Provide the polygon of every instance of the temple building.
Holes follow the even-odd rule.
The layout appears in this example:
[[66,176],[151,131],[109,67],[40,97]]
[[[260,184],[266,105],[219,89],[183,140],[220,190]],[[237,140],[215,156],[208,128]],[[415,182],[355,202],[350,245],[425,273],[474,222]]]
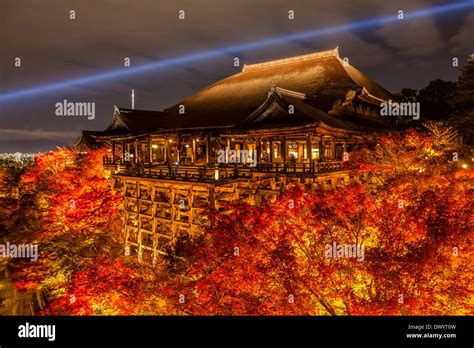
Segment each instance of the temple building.
[[277,199],[289,186],[301,185],[307,188],[333,186],[364,179],[351,174],[342,167],[352,152],[375,143],[379,134],[397,130],[396,126],[380,116],[380,104],[396,98],[392,94],[340,58],[337,48],[332,50],[244,66],[241,72],[210,85],[179,103],[162,111],[148,111],[115,107],[110,125],[103,131],[84,131],[77,145],[81,147],[109,146],[109,155],[104,160],[104,166],[111,171],[114,189],[122,191],[124,199],[124,235],[127,251],[137,254],[140,260],[155,261],[159,255],[167,252],[167,246],[180,234],[193,234],[202,226],[207,224],[207,212],[210,208],[224,209],[227,201],[242,200],[257,205]]

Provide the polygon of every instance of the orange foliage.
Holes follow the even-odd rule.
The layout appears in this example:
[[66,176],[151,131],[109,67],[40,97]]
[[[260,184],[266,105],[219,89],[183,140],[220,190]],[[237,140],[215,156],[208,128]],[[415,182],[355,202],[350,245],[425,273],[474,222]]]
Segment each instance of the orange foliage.
[[46,315],[129,315],[140,311],[139,303],[144,300],[141,291],[141,279],[139,270],[135,268],[128,266],[121,260],[113,260],[106,258],[97,258],[94,263],[83,270],[74,273],[70,283],[67,286],[67,293],[59,299],[53,301],[47,309],[38,314]]

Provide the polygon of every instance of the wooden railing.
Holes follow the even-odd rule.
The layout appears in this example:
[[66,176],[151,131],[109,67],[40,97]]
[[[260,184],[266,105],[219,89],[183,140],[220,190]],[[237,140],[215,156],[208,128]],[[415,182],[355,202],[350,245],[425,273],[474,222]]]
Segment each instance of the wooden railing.
[[104,156],[103,159],[103,164],[106,165],[118,165],[125,164],[126,162],[120,158],[115,158],[115,159],[111,157]]
[[162,164],[136,164],[128,162],[118,161],[114,161],[110,158],[104,158],[104,165],[114,165],[116,170],[114,175],[172,180],[176,180],[206,182],[227,181],[242,178],[250,178],[256,173],[269,173],[282,174],[292,176],[311,176],[316,174],[343,170],[341,161],[332,161],[305,163],[260,163],[255,166],[240,164],[218,164],[186,165],[182,164],[178,165]]
[[115,175],[122,176],[137,177],[172,180],[208,182],[223,181],[239,178],[239,175],[235,168],[222,168],[200,165],[185,165],[173,166],[161,165],[125,166],[117,166],[117,171]]
[[342,163],[339,161],[325,161],[323,162],[301,163],[260,163],[255,167],[254,171],[265,172],[274,172],[278,173],[291,174],[293,173],[298,174],[313,174],[323,172],[338,171],[342,170]]

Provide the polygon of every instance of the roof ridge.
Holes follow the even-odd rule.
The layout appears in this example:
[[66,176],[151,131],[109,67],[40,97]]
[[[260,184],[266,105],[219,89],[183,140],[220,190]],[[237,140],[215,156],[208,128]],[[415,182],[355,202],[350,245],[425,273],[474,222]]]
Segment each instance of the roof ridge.
[[280,59],[274,60],[253,64],[244,64],[242,71],[243,72],[250,70],[262,68],[279,65],[286,64],[294,62],[304,61],[313,59],[326,57],[333,56],[339,58],[339,50],[337,46],[336,48],[329,50],[317,52],[309,54]]
[[154,114],[154,115],[158,114],[162,114],[164,113],[163,111],[155,110],[136,109],[126,108],[114,105],[114,112],[117,112],[122,114],[129,113],[133,113],[150,114]]

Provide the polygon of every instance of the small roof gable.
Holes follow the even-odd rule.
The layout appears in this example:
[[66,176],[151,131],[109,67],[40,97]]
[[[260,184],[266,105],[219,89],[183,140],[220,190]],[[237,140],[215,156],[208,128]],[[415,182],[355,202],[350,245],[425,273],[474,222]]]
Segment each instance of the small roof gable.
[[130,109],[114,106],[114,110],[112,122],[110,124],[106,129],[105,132],[111,134],[126,134],[133,133],[150,132],[161,128],[161,124],[163,123],[164,113],[160,111],[153,111]]
[[319,109],[314,106],[314,99],[303,94],[273,86],[270,91],[266,100],[251,114],[234,127],[240,129],[269,129],[281,127],[297,127],[318,124],[322,124],[334,128],[356,131],[366,131],[370,129],[377,130],[390,128],[392,127],[383,120],[376,120],[372,121],[373,117],[361,118],[354,116],[345,118],[341,118],[331,115]]
[[71,147],[77,150],[81,150],[93,148],[97,148],[103,146],[103,143],[98,142],[95,136],[100,136],[104,134],[104,132],[98,131],[91,131],[83,130],[80,137],[71,144]]

